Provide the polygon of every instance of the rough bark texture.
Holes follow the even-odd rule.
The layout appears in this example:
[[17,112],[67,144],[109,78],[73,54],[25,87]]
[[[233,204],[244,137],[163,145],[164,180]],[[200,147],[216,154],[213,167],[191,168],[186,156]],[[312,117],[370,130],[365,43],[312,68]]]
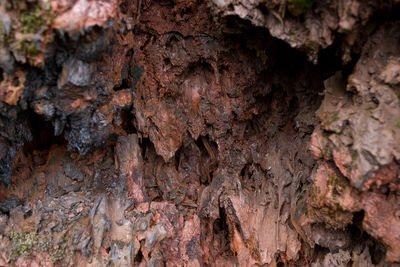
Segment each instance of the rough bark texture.
[[400,257],[400,1],[312,0],[159,0],[41,0],[1,0],[0,8],[0,266],[378,266],[395,266]]

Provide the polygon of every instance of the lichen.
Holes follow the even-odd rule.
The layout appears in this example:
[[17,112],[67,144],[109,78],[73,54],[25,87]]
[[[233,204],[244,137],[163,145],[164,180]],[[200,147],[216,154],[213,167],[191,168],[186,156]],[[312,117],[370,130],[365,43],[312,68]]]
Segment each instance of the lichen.
[[61,247],[55,251],[52,255],[52,260],[53,262],[62,261],[64,259],[65,255],[65,247]]
[[25,231],[21,233],[19,232],[12,232],[8,235],[12,243],[11,254],[10,258],[15,261],[19,256],[28,257],[31,255],[35,247],[38,243],[38,235],[35,233]]
[[45,252],[49,251],[53,246],[52,242],[50,241],[51,240],[45,239],[41,241],[40,241],[37,246],[40,251]]
[[51,254],[53,263],[54,262],[61,261],[66,257],[67,239],[65,235],[60,242],[59,244],[58,242],[58,246]]
[[64,237],[61,242],[53,250],[53,242],[47,238],[40,238],[37,233],[26,231],[21,232],[11,232],[8,236],[12,243],[10,259],[14,261],[18,259],[21,256],[27,258],[35,251],[50,252],[54,262],[62,260],[65,256],[65,252],[67,245],[67,241]]

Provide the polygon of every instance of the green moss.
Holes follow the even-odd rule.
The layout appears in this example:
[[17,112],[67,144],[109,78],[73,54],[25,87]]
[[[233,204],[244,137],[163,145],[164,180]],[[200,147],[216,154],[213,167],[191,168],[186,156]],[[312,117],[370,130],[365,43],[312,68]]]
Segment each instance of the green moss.
[[23,33],[34,33],[38,32],[41,26],[45,23],[44,14],[44,13],[39,5],[37,5],[34,9],[29,11],[21,12],[20,16],[20,20],[22,24],[23,28]]
[[318,45],[313,41],[308,41],[306,44],[307,47],[312,48],[316,47]]
[[32,44],[28,46],[26,52],[28,53],[25,53],[29,56],[35,56],[39,54],[39,50]]
[[28,257],[29,257],[34,249],[38,242],[38,236],[36,233],[32,233],[26,231],[21,233],[17,232],[11,232],[9,235],[12,244],[11,253],[11,258],[12,260],[16,260],[19,256]]
[[352,14],[351,15],[351,10],[349,6],[348,8],[347,6],[346,11],[347,16],[351,16]]
[[22,52],[24,55],[32,57],[37,56],[40,52],[36,47],[35,45],[25,40],[18,43],[16,48],[17,50]]
[[347,186],[347,184],[344,180],[337,177],[333,175],[331,175],[328,180],[327,185],[329,186],[333,186],[335,190],[332,192],[335,193],[331,196],[334,198],[336,198],[336,194],[342,194]]
[[355,152],[353,152],[351,156],[352,157],[352,161],[355,162],[357,158],[357,153]]
[[313,186],[312,190],[311,191],[311,198],[315,199],[318,198],[321,193],[321,189],[317,186]]
[[314,0],[288,0],[288,8],[290,12],[294,15],[299,15],[304,13],[308,11],[309,10],[311,10],[314,4]]
[[340,119],[339,118],[338,113],[337,115],[336,113],[332,115],[332,121],[336,121]]
[[8,39],[5,31],[3,23],[0,20],[0,34],[2,42],[5,44],[7,43],[7,39]]
[[332,175],[331,174],[328,181],[328,185],[334,185],[338,182],[338,178],[336,176]]
[[400,128],[400,121],[397,121],[396,126]]

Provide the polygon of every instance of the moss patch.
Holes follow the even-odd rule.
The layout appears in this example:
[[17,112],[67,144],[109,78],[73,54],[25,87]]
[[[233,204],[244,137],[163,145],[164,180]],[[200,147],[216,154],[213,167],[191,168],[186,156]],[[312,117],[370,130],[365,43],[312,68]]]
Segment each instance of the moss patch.
[[309,10],[311,10],[314,4],[314,0],[288,0],[288,8],[290,12],[294,15],[300,15],[308,11]]
[[20,20],[23,26],[23,33],[34,33],[38,32],[41,26],[44,25],[45,21],[44,17],[44,13],[39,5],[37,5],[33,10],[21,12],[20,16]]
[[336,114],[336,113],[332,115],[332,121],[336,121],[340,119],[338,118],[340,118],[338,114]]
[[22,52],[24,55],[34,57],[32,56],[37,56],[40,52],[36,47],[35,45],[27,41],[23,41],[18,43],[17,50]]
[[354,163],[357,159],[357,152],[353,151],[351,154],[352,159],[352,163]]

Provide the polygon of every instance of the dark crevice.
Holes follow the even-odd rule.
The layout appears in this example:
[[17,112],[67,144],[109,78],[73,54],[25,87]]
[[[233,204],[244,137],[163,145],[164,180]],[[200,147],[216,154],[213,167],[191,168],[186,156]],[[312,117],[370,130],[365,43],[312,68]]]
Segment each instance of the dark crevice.
[[324,257],[324,256],[330,252],[328,248],[325,248],[317,244],[314,244],[314,249],[312,251],[313,257],[312,261],[315,262],[318,258],[321,262]]
[[183,146],[181,146],[175,153],[174,159],[175,165],[176,172],[177,171],[179,171],[179,168],[182,154]]
[[142,152],[142,156],[145,160],[146,156],[146,153],[149,149],[151,147],[155,148],[154,147],[153,143],[151,142],[149,138],[141,138],[139,144],[141,148]]
[[376,242],[372,242],[372,243],[369,247],[369,251],[371,256],[371,260],[373,264],[379,264],[385,256],[386,252],[386,249],[379,243],[375,241]]
[[[130,88],[129,85],[129,83],[127,79],[122,79],[122,81],[120,85],[114,87],[113,90],[116,91],[117,91]],[[125,66],[124,67],[125,69]]]
[[[265,18],[269,12],[266,6],[264,5],[266,4],[261,4],[257,6],[257,9],[262,13]],[[233,6],[232,9],[233,11]]]
[[321,71],[321,73],[322,79],[326,79],[333,75],[339,70],[342,68],[341,51],[341,42],[336,39],[333,44],[326,48],[321,50],[318,55],[318,65]]
[[226,257],[229,256],[233,256],[234,254],[231,249],[230,243],[229,228],[227,223],[227,219],[225,211],[225,209],[219,207],[219,211],[220,217],[214,221],[213,226],[213,238],[215,243],[219,246],[214,248],[220,251],[216,251],[213,253],[217,253]]
[[358,242],[362,242],[362,239],[364,239],[364,235],[363,237],[364,232],[362,227],[362,223],[364,216],[364,211],[358,211],[360,212],[355,212],[353,215],[353,219],[352,224],[348,226],[348,230],[352,237],[352,240],[357,240]]
[[64,135],[54,136],[54,128],[51,122],[46,120],[42,117],[31,110],[29,110],[27,115],[30,126],[31,132],[33,137],[32,141],[25,145],[25,151],[40,150],[45,150],[50,148],[53,144],[66,145],[67,141],[65,140]]
[[135,79],[137,79],[134,74],[134,68],[132,68],[132,70],[130,66],[133,54],[133,49],[130,49],[126,54],[125,58],[126,58],[125,62],[122,68],[121,75],[121,83],[118,85],[114,86],[113,91],[118,91],[123,89],[127,89],[131,88],[131,84],[133,88],[136,86],[137,80],[134,85],[130,83],[132,83]]
[[208,136],[200,136],[195,142],[202,154],[202,158],[205,158],[202,162],[203,166],[202,165],[203,173],[204,177],[201,177],[200,183],[205,185],[209,185],[213,179],[214,177],[214,173],[217,167],[218,163],[218,157],[217,159],[218,151],[218,147],[216,143],[210,139],[211,138],[207,135]]
[[122,109],[120,114],[122,122],[122,128],[127,132],[125,133],[130,134],[137,133],[137,131],[133,123],[134,119],[134,115],[130,109]]
[[143,255],[140,249],[134,259],[134,266],[138,266],[142,261],[143,259]]

